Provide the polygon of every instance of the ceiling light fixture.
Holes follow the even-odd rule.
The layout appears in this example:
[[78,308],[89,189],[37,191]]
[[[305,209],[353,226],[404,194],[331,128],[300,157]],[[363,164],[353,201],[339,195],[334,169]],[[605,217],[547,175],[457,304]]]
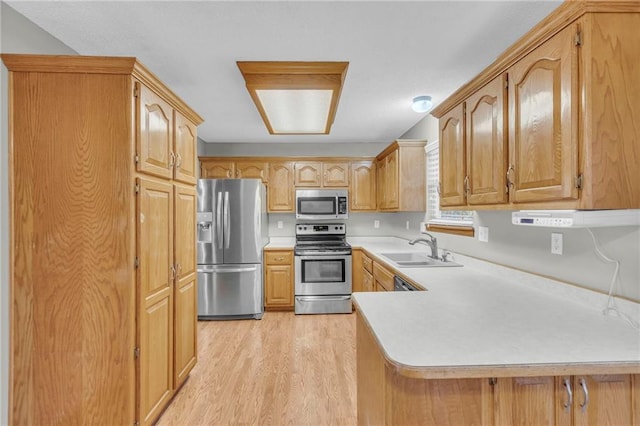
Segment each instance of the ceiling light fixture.
[[433,105],[431,96],[420,96],[413,98],[412,104],[412,108],[415,112],[420,113],[424,113],[430,110]]
[[237,65],[243,76],[248,90],[270,134],[328,134],[333,124],[342,87],[348,66],[348,62],[248,62],[238,61]]

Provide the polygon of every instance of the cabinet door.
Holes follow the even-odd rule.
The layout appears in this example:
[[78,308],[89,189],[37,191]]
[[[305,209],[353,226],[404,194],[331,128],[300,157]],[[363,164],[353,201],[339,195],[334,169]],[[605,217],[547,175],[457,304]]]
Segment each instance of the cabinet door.
[[495,425],[530,425],[571,426],[571,417],[568,409],[563,411],[559,409],[558,405],[562,406],[564,400],[559,399],[560,394],[564,398],[560,377],[547,376],[543,377],[534,377],[498,378],[494,387]]
[[510,162],[513,167],[511,199],[513,203],[574,199],[579,195],[575,185],[578,161],[578,74],[577,49],[574,45],[575,28],[569,26],[526,56],[509,69],[509,84],[510,128],[509,140]]
[[195,220],[197,200],[196,190],[192,187],[175,185],[174,250],[174,259],[176,267],[176,281],[174,295],[175,308],[174,315],[174,388],[180,387],[196,363],[197,351],[196,330],[197,322],[197,294],[196,279],[197,275],[196,264]]
[[166,178],[172,178],[175,159],[173,151],[173,110],[170,105],[148,88],[141,84],[136,83],[139,87],[137,100],[138,104],[137,140],[137,171]]
[[322,167],[320,162],[295,162],[295,186],[312,187],[321,187],[321,167]]
[[179,112],[175,111],[174,114],[175,119],[174,123],[175,135],[175,154],[176,158],[174,179],[186,183],[195,184],[197,179],[196,167],[197,161],[197,133],[196,126],[185,118]]
[[254,178],[261,179],[265,184],[268,180],[268,163],[259,161],[237,161],[236,164],[236,169],[235,176],[238,178]]
[[508,141],[506,127],[506,74],[496,78],[466,100],[466,142],[467,154],[468,192],[467,200],[469,204],[476,205],[506,203],[507,199],[506,173],[507,169],[507,145]]
[[151,424],[157,417],[172,397],[173,381],[173,283],[174,276],[173,261],[173,186],[170,184],[138,178],[139,191],[137,202],[137,245],[139,264],[138,270],[139,304],[138,308],[139,316],[138,343],[140,354],[138,361],[138,418],[142,424]]
[[388,204],[387,200],[386,189],[386,163],[385,159],[380,159],[382,160],[377,161],[377,203],[379,209],[384,209]]
[[363,291],[363,279],[362,275],[363,265],[362,261],[363,257],[362,249],[352,249],[352,292],[358,292]]
[[398,209],[400,205],[399,196],[399,154],[397,149],[385,157],[385,186],[386,202],[385,209]]
[[322,187],[347,187],[349,184],[349,162],[326,162],[322,164],[323,171],[322,178]]
[[229,178],[233,178],[235,175],[235,164],[233,161],[223,160],[201,160],[201,178],[218,179]]
[[362,268],[362,291],[367,292],[371,292],[376,291],[375,289],[374,280],[372,274],[366,270],[367,269]]
[[265,296],[265,305],[268,307],[292,307],[294,304],[294,295],[292,267],[291,265],[267,265],[266,270],[265,285],[266,283]]
[[[574,425],[579,426],[622,425],[638,424],[640,418],[634,417],[634,386],[633,381],[638,376],[626,375],[595,375],[593,376],[578,376],[574,378]],[[639,411],[635,416],[640,415]]]
[[293,189],[294,180],[293,177],[293,164],[289,162],[279,162],[277,163],[270,163],[269,168],[268,203],[268,208],[269,212],[294,212]]
[[439,133],[440,137],[439,141],[440,187],[440,206],[457,206],[466,204],[464,179],[466,175],[464,120],[464,106],[461,104],[439,119]]
[[351,162],[351,169],[350,202],[350,209],[353,211],[370,211],[376,209],[376,169],[374,161],[364,161],[360,162]]

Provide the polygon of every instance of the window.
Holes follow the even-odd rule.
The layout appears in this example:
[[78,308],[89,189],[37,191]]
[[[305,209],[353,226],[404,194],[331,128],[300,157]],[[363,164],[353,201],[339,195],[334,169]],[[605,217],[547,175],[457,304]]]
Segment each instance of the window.
[[473,236],[473,211],[455,211],[449,210],[441,211],[439,207],[439,147],[438,140],[430,143],[425,147],[426,155],[426,169],[427,197],[426,230]]

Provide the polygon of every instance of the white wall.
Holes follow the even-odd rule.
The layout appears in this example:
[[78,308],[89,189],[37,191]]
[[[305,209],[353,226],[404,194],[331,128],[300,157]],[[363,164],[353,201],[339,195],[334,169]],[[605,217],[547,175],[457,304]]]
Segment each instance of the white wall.
[[[8,87],[8,75],[6,67],[1,65],[0,108],[1,128],[0,143],[0,424],[4,425],[8,424],[9,348],[9,208],[8,154],[9,150],[8,129],[7,91]],[[59,41],[8,6],[4,2],[0,2],[0,52],[5,53],[67,54],[77,54],[73,50]]]

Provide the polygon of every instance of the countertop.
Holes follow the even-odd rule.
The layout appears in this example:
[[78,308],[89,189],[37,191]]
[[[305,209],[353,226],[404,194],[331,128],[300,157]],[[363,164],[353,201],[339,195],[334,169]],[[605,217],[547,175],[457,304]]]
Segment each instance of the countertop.
[[[408,246],[407,241],[397,238],[349,238],[353,247],[363,248],[377,260],[427,289],[423,292],[394,292],[354,293],[353,298],[358,310],[370,328],[388,362],[396,367],[401,374],[422,378],[555,375],[562,374],[597,374],[640,373],[640,331],[618,316],[602,314],[607,299],[605,295],[545,278],[460,255],[454,254],[454,260],[465,266],[444,268],[398,268],[378,255],[385,252],[429,251],[424,245]],[[640,319],[640,305],[631,302],[615,300],[628,313]]]

